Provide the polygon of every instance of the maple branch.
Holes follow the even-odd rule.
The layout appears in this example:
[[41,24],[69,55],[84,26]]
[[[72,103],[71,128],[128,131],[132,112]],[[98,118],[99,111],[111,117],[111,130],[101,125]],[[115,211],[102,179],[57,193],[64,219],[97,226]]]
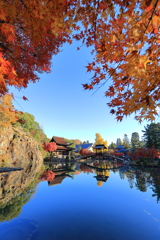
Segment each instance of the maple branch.
[[0,43],[0,47],[2,47],[5,51],[9,49],[2,43]]
[[[102,86],[99,86],[96,90],[91,96],[93,96],[101,87],[105,85],[107,81],[111,78],[113,74],[109,74],[109,76],[105,81],[105,82],[100,85]],[[114,70],[118,68],[119,65],[114,69]],[[119,64],[120,64],[120,63],[119,62]],[[113,72],[114,74],[114,71]]]
[[30,11],[26,5],[23,0],[20,0],[21,2],[27,10],[30,15],[31,17],[32,15]]
[[146,32],[149,25],[153,17],[153,15],[156,9],[157,5],[159,1],[160,0],[156,0],[156,2],[153,8],[153,10],[150,18],[149,19],[148,23],[144,32],[145,33]]
[[98,14],[99,4],[99,0],[95,3],[95,2],[94,0],[95,6],[97,4],[96,12],[94,24],[94,30],[95,28],[94,37],[96,41],[97,36],[96,38],[97,33],[96,35],[97,31],[97,23],[96,25],[97,21]]

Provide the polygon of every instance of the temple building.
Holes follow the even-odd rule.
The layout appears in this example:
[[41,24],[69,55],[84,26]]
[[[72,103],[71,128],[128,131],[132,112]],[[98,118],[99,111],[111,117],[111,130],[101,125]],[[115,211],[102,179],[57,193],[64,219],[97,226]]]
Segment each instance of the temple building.
[[65,141],[65,139],[61,137],[52,137],[51,141],[49,142],[55,142],[57,146],[57,149],[53,152],[56,153],[57,157],[62,158],[65,156],[65,157],[70,155],[70,153],[73,149],[74,151],[74,148],[68,147],[73,143],[67,143],[69,142]]
[[76,147],[75,152],[79,152],[81,149],[86,149],[90,151],[94,150],[92,149],[93,143],[87,143],[85,144],[79,144],[74,147]]
[[103,154],[104,149],[108,149],[107,148],[104,144],[96,144],[93,148],[96,152],[96,156],[99,156]]

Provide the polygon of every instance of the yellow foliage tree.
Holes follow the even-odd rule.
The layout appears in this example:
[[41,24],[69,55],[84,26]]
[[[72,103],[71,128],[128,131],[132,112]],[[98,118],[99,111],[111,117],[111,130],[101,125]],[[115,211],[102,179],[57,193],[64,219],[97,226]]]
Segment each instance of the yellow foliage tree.
[[13,97],[11,96],[13,95],[7,94],[2,97],[0,97],[0,131],[1,131],[6,127],[11,125],[12,123],[16,122],[17,118],[17,112],[15,111],[13,106],[12,103]]
[[[108,141],[106,141],[101,137],[100,133],[96,133],[96,137],[95,142],[93,146],[94,147],[96,145],[103,145],[103,143],[106,148],[105,150],[104,148],[104,151],[108,151]],[[100,151],[99,149],[98,151]],[[94,151],[95,151],[95,150],[94,149]]]

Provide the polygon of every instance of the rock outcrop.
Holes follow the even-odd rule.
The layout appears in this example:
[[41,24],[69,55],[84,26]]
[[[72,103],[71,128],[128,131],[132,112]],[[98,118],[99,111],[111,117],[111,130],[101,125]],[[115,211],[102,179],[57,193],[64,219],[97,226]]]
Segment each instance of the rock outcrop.
[[22,129],[13,127],[8,127],[6,130],[1,133],[0,138],[0,162],[6,162],[9,168],[10,166],[18,167],[28,168],[31,164],[32,165],[39,167],[39,166],[42,162],[43,161],[41,153],[38,148],[38,143],[31,137],[25,132]]
[[25,170],[20,171],[6,172],[0,173],[0,209],[2,204],[6,203],[17,196],[17,195],[22,193],[30,184],[35,179],[35,175],[39,172],[41,168],[43,163],[43,159],[40,151],[39,151],[37,142],[31,137],[25,133],[21,128],[10,127],[1,133],[0,138],[0,162],[2,167],[4,163],[6,167],[22,168]]

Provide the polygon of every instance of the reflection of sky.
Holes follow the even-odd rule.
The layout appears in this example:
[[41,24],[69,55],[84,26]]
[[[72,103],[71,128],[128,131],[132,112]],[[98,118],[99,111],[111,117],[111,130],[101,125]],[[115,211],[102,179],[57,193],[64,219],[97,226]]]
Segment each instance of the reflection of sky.
[[159,239],[160,229],[160,213],[159,204],[156,203],[155,198],[152,198],[152,191],[141,192],[135,188],[130,189],[127,179],[121,180],[118,173],[111,172],[110,176],[106,182],[104,182],[102,187],[97,187],[97,183],[94,173],[82,173],[79,175],[75,175],[74,180],[70,178],[65,178],[61,184],[49,187],[47,182],[40,182],[35,198],[30,200],[23,208],[22,214],[17,219],[34,219],[39,227],[37,232],[34,236],[34,240],[54,239],[59,240],[76,240],[87,239],[100,240],[102,239],[117,240],[121,239],[126,240],[137,240],[141,239],[150,240]]

